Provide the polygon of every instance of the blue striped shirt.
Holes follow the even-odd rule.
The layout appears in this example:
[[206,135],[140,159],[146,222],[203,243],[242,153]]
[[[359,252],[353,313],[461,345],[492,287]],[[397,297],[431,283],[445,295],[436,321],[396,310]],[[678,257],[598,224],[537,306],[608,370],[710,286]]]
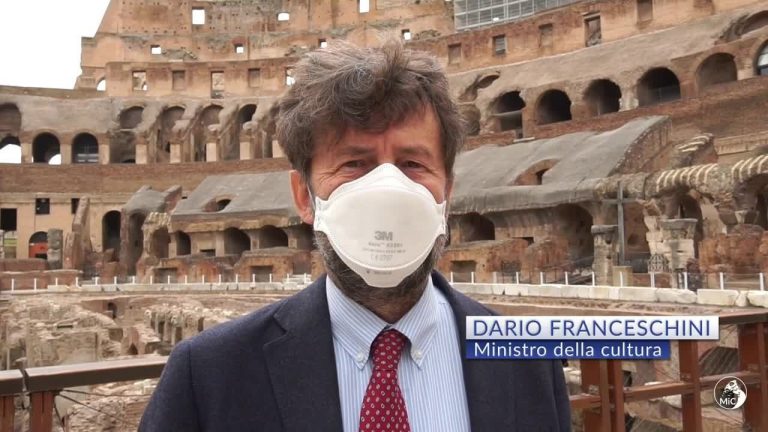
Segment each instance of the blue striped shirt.
[[388,328],[394,328],[409,338],[409,342],[404,349],[403,356],[398,367],[398,378],[405,402],[410,425],[413,432],[439,432],[450,431],[461,432],[470,430],[468,409],[462,369],[461,355],[455,319],[450,305],[444,296],[433,284],[430,277],[423,295],[413,308],[397,322],[390,325],[367,309],[345,296],[327,276],[326,287],[332,330],[343,422],[345,432],[358,432],[362,401],[372,373],[372,362],[369,358],[371,344],[379,333]]

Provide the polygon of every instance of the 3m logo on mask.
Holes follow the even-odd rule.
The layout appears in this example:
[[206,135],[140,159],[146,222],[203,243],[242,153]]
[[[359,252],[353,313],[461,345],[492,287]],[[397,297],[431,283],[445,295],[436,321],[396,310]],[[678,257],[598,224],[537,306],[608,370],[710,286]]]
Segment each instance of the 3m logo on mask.
[[393,232],[391,231],[375,231],[374,238],[379,241],[392,241],[393,239]]

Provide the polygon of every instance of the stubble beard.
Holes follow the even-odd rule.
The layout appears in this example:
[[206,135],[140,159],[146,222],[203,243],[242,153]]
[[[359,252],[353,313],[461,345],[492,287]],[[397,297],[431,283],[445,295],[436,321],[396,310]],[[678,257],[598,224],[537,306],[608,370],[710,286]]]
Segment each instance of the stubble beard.
[[323,259],[328,275],[337,287],[348,297],[359,304],[373,311],[385,309],[403,309],[408,310],[419,300],[427,285],[427,280],[443,252],[446,241],[446,235],[438,235],[429,254],[423,263],[412,273],[394,287],[381,288],[368,285],[361,276],[355,272],[341,259],[333,248],[326,234],[315,230],[314,235],[315,243]]

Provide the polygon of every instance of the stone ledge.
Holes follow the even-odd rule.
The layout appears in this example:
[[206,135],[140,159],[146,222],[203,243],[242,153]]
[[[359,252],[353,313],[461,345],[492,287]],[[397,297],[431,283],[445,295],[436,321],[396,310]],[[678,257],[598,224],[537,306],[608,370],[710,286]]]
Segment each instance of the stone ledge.
[[697,303],[705,305],[726,306],[737,306],[737,301],[739,297],[739,291],[733,290],[721,290],[701,289],[697,291]]
[[669,288],[658,288],[656,294],[659,302],[686,304],[697,304],[698,298],[695,292],[689,290]]
[[618,291],[619,300],[628,301],[651,302],[657,302],[658,298],[657,293],[658,289],[654,288],[630,287],[621,287]]

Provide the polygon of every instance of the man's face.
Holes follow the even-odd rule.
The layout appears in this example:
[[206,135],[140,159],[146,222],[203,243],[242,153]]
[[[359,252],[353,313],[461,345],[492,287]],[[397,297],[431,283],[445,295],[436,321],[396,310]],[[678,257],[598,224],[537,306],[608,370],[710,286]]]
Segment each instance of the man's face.
[[[341,185],[363,176],[381,164],[390,163],[396,166],[413,181],[422,185],[431,192],[437,203],[441,203],[449,198],[452,186],[445,170],[438,122],[431,108],[415,113],[399,124],[390,127],[382,133],[371,133],[352,129],[348,129],[338,140],[336,134],[328,134],[316,143],[310,171],[311,191],[322,199],[327,199],[334,190]],[[291,186],[296,207],[303,221],[311,225],[315,220],[310,196],[306,185],[297,171],[291,171]]]
[[[445,172],[438,120],[431,109],[415,115],[381,133],[373,133],[349,129],[340,137],[329,134],[327,139],[317,142],[311,165],[310,179],[312,192],[325,201],[338,186],[362,177],[383,163],[389,163],[397,167],[413,181],[422,185],[431,193],[437,203],[442,203],[450,198],[452,183]],[[445,236],[438,237],[428,257],[422,265],[393,288],[377,288],[367,285],[364,280],[344,263],[333,249],[326,235],[321,232],[315,232],[315,239],[329,274],[344,292],[354,300],[370,308],[397,302],[415,302],[423,290],[425,281],[436,263],[445,242]],[[294,200],[303,221],[309,224],[315,223],[310,191],[298,172],[292,171],[291,183]]]

